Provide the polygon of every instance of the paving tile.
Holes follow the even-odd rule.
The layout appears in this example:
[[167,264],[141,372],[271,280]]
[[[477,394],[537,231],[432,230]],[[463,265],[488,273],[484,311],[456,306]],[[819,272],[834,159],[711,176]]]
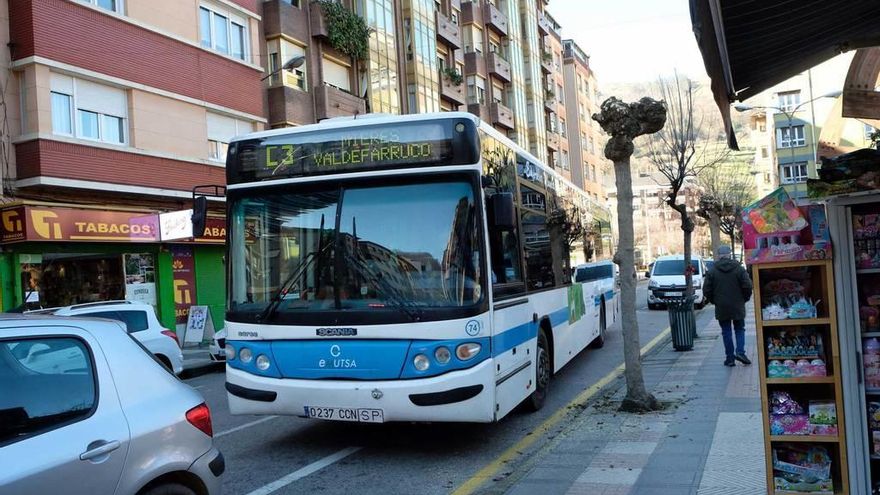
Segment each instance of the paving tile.
[[614,485],[594,483],[589,483],[575,482],[570,488],[566,495],[629,495],[632,488],[630,485]]
[[642,471],[641,469],[617,468],[587,468],[576,481],[579,483],[594,483],[618,485],[626,484],[631,485],[637,481]]
[[659,443],[655,442],[631,442],[611,441],[607,443],[601,453],[622,454],[651,454]]

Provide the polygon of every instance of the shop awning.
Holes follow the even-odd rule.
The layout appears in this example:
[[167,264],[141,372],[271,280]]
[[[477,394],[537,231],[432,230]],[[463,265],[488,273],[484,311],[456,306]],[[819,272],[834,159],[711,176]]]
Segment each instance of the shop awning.
[[730,147],[738,150],[730,119],[730,102],[747,99],[842,52],[859,48],[880,45],[880,5],[874,0],[690,0],[692,24],[707,72],[711,79],[713,94],[724,121]]

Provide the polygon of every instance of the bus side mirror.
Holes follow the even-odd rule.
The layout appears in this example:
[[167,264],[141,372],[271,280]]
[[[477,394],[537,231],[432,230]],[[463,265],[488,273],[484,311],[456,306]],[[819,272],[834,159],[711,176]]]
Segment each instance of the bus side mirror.
[[513,197],[513,193],[508,192],[494,193],[490,198],[490,205],[492,226],[498,229],[512,229],[516,227],[516,217]]
[[207,211],[207,196],[197,196],[194,200],[192,217],[193,231],[193,237],[195,238],[202,237],[206,229]]

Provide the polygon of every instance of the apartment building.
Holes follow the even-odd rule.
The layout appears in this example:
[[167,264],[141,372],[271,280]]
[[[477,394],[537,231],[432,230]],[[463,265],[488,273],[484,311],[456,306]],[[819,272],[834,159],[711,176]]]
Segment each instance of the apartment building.
[[3,309],[25,304],[53,306],[112,299],[133,299],[153,304],[166,327],[185,325],[190,304],[209,305],[214,321],[221,325],[225,300],[223,258],[225,222],[220,201],[204,236],[192,242],[160,242],[158,213],[190,208],[193,186],[225,183],[225,152],[231,137],[265,127],[262,79],[266,51],[261,29],[261,2],[256,0],[3,0],[4,25],[11,71],[5,100],[14,159],[3,168],[4,204],[0,213],[0,268]]
[[589,63],[589,56],[572,40],[563,40],[563,69],[565,93],[565,120],[570,148],[571,180],[598,201],[605,203],[606,197],[604,189],[606,162],[603,156],[604,135],[600,127],[592,119],[592,115],[600,110],[597,94],[597,81]]

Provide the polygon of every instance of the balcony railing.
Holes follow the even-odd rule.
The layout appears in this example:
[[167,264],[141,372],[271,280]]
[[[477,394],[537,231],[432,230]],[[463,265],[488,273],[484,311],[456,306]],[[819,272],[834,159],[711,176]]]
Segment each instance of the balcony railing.
[[515,121],[511,109],[498,102],[493,102],[489,107],[490,122],[495,125],[498,125],[507,129],[514,129],[515,125]]
[[496,6],[486,2],[483,6],[482,10],[483,20],[487,27],[494,30],[502,36],[507,36],[508,32],[508,17],[500,11]]
[[447,17],[437,10],[436,15],[437,36],[443,41],[453,48],[457,49],[461,48],[462,44],[461,36],[459,26],[455,24]]
[[362,114],[366,112],[366,107],[363,99],[344,90],[327,84],[325,84],[314,88],[316,112],[316,117],[318,120],[335,117]]
[[486,61],[489,73],[495,76],[505,82],[511,82],[511,66],[501,55],[495,52],[493,52],[488,54]]

